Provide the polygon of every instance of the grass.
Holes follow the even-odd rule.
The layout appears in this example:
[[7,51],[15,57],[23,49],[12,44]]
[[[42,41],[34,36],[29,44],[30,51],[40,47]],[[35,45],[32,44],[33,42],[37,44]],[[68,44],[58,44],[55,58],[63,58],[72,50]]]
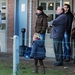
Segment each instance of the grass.
[[[34,74],[32,73],[33,69],[33,63],[29,62],[21,62],[20,64],[19,75],[43,75],[41,72],[40,66],[39,69],[39,73],[38,74]],[[13,67],[12,62],[5,61],[1,61],[3,62],[0,62],[0,75],[13,75],[13,70],[12,65]],[[75,75],[75,73],[73,72],[67,71],[69,70],[65,70],[54,68],[46,67],[46,74],[44,75]],[[30,63],[31,63],[31,64],[30,65]]]

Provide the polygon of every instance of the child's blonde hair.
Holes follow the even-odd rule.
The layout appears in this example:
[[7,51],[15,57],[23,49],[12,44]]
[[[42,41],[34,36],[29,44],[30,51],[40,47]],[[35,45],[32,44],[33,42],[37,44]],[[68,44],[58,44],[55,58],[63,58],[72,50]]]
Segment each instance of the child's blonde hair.
[[34,33],[33,38],[33,40],[38,39],[40,39],[40,37],[38,33]]

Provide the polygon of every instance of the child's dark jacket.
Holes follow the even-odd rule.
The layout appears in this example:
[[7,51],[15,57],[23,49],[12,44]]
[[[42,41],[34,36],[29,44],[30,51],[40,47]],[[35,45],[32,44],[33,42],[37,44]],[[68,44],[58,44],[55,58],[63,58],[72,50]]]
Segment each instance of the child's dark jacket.
[[33,42],[32,49],[30,57],[33,58],[41,59],[46,57],[46,52],[45,48],[44,41],[40,40],[36,40]]

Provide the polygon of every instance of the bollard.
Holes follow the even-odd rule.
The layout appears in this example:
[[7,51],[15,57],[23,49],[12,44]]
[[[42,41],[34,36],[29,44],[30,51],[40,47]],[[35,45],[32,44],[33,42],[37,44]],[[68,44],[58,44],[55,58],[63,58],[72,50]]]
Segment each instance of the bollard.
[[13,75],[19,75],[19,37],[16,35],[14,35],[13,40]]
[[22,35],[22,45],[19,46],[19,51],[20,55],[19,53],[20,56],[24,56],[24,54],[26,47],[24,43],[25,41],[25,35],[26,29],[24,28],[21,29]]

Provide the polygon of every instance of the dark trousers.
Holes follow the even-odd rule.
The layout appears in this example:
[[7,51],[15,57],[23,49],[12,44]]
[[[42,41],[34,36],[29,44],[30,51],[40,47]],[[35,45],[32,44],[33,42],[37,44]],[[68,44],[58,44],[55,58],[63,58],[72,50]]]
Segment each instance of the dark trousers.
[[41,68],[43,74],[45,74],[45,68],[43,63],[43,59],[34,59],[34,72],[37,73],[38,73],[38,61],[39,61]]
[[43,59],[34,59],[34,65],[37,66],[39,60],[40,66],[44,66],[43,61]]
[[62,43],[62,39],[53,39],[54,48],[55,58],[56,56],[56,61],[59,63],[63,63],[63,56]]

